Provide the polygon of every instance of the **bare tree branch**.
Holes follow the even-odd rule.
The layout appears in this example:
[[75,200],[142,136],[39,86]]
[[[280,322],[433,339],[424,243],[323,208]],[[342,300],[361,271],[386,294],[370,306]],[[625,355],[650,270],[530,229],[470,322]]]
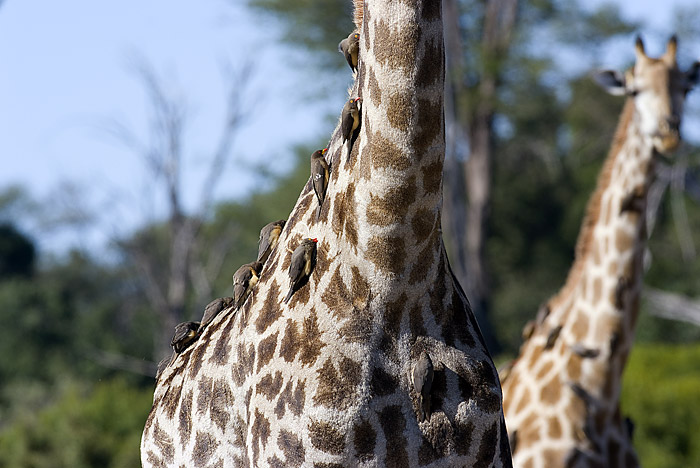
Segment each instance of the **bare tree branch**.
[[643,288],[642,296],[650,305],[649,309],[651,314],[656,316],[673,320],[687,322],[700,327],[700,301],[692,299],[682,295],[647,287]]

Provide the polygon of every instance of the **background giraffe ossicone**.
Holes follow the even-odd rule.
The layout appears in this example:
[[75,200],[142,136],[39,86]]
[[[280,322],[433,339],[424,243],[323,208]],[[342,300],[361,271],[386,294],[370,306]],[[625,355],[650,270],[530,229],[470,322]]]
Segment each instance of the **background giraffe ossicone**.
[[[356,24],[360,35],[358,69],[349,97],[362,98],[361,119],[349,156],[336,126],[326,154],[331,170],[324,200],[316,221],[317,201],[310,181],[306,184],[261,273],[256,288],[237,314],[222,310],[191,346],[178,355],[157,381],[153,407],[144,427],[141,449],[143,466],[310,467],[388,466],[395,467],[510,466],[510,451],[503,418],[500,383],[466,299],[451,271],[442,242],[440,218],[444,140],[444,52],[441,1],[356,1]],[[287,305],[282,303],[288,291],[290,254],[304,238],[318,238],[316,265],[307,283],[294,292]],[[422,352],[428,353],[433,364],[430,391],[418,396],[410,374]],[[430,413],[421,418],[420,397],[428,397]]]
[[668,41],[666,53],[659,59],[647,57],[641,39],[637,39],[635,65],[624,74],[608,71],[598,73],[595,79],[612,93],[627,96],[611,149],[599,176],[597,187],[590,200],[577,243],[575,260],[563,288],[540,309],[534,322],[527,326],[518,358],[501,372],[504,395],[504,409],[510,437],[514,466],[532,467],[585,466],[638,466],[638,461],[631,440],[631,422],[620,415],[619,400],[622,374],[634,337],[634,328],[638,313],[643,270],[643,257],[647,238],[645,213],[648,188],[654,177],[654,159],[661,153],[668,153],[677,147],[684,99],[697,81],[700,63],[695,62],[688,72],[681,72],[676,62],[676,37]]

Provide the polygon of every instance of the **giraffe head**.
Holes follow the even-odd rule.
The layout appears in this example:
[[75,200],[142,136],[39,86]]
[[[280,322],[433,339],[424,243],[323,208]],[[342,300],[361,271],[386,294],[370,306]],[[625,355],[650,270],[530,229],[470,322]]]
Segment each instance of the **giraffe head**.
[[680,140],[680,128],[684,99],[700,78],[700,62],[696,61],[685,73],[679,69],[676,58],[677,44],[676,36],[669,40],[665,53],[659,58],[652,58],[646,55],[643,42],[639,36],[636,41],[636,58],[635,65],[623,74],[616,71],[606,70],[597,72],[593,78],[611,94],[630,96],[634,101],[642,133],[651,137],[654,148],[661,153],[669,153],[677,147]]

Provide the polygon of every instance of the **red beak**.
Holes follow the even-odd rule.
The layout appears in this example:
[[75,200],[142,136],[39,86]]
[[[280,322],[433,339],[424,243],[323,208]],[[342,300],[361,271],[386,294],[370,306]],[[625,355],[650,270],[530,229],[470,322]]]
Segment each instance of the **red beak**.
[[313,239],[309,239],[315,243],[319,242],[318,241],[318,239],[316,238],[311,238]]

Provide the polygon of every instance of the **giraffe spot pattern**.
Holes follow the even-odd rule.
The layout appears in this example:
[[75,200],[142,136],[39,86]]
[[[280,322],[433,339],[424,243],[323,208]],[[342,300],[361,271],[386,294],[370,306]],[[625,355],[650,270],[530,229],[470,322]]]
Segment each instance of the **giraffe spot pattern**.
[[346,317],[346,312],[350,303],[350,294],[344,282],[340,273],[340,265],[338,265],[335,270],[328,285],[322,295],[321,300],[329,309],[336,319],[341,319]]
[[382,93],[380,88],[375,74],[374,69],[369,69],[369,78],[368,85],[370,93],[370,97],[373,104],[377,107],[381,106],[382,100]]
[[318,421],[312,421],[308,427],[309,438],[313,446],[319,450],[330,454],[339,455],[343,453],[345,449],[345,437],[343,433],[330,422]]
[[[443,76],[444,66],[443,44],[441,38],[430,38],[425,41],[425,48],[421,57],[421,63],[428,65],[419,67],[416,76],[416,84],[419,89],[427,88],[439,82]],[[425,1],[423,5],[433,4],[436,2]]]
[[274,334],[266,338],[261,339],[258,346],[258,357],[257,372],[260,372],[263,366],[267,365],[271,361],[275,354],[275,350],[277,345],[277,340],[279,332],[275,332]]
[[415,176],[410,176],[400,186],[390,188],[383,197],[376,196],[370,193],[370,201],[367,207],[366,213],[367,221],[371,224],[381,226],[386,226],[397,223],[402,223],[406,215],[411,204],[415,203],[417,190],[416,181]]
[[412,166],[412,160],[392,141],[384,137],[379,132],[372,132],[367,122],[367,129],[368,141],[366,149],[366,154],[370,155],[372,162],[372,166],[376,169],[391,169],[399,171],[404,171]]
[[168,392],[164,395],[163,400],[163,406],[166,414],[169,419],[173,419],[176,410],[181,396],[182,388],[181,384],[175,387],[171,387]]
[[383,396],[390,395],[396,392],[398,388],[398,383],[394,377],[384,369],[381,367],[377,366],[372,369],[372,377],[370,383],[370,388],[373,395],[378,396]]
[[367,462],[373,459],[377,436],[376,432],[371,423],[364,419],[362,419],[358,422],[354,424],[353,431],[353,444],[355,451],[355,455],[360,462]]
[[361,373],[361,365],[358,363],[346,357],[341,357],[338,362],[337,370],[332,359],[328,358],[317,372],[318,378],[318,386],[313,399],[315,403],[328,407],[343,410],[348,408],[354,403],[356,391],[360,381]]
[[266,375],[262,377],[256,386],[256,395],[263,394],[268,400],[272,400],[279,392],[283,384],[282,373],[278,370],[273,377],[271,373]]
[[173,438],[166,433],[160,426],[156,421],[154,430],[154,434],[153,438],[155,446],[156,446],[162,455],[164,460],[168,464],[173,463],[174,455],[175,451],[173,443]]
[[281,316],[281,308],[277,301],[280,294],[280,289],[276,280],[273,279],[273,281],[261,308],[257,319],[255,323],[256,330],[260,335]]
[[254,421],[251,428],[252,441],[253,457],[254,465],[257,465],[258,455],[259,457],[260,444],[264,450],[271,432],[270,423],[263,413],[260,412],[259,408],[255,408],[255,414]]
[[[225,365],[229,358],[228,333],[219,336],[214,346],[212,353],[209,358],[208,362],[218,365]],[[213,329],[210,333],[213,333]],[[222,322],[220,320],[219,324]]]
[[245,343],[242,342],[238,344],[237,351],[237,357],[232,370],[232,375],[234,382],[239,386],[243,385],[246,377],[252,373],[255,359],[255,347],[251,343],[247,349]]
[[423,189],[425,193],[432,194],[439,192],[441,187],[442,179],[443,165],[440,159],[431,164],[426,165],[421,168],[421,171],[423,175]]
[[412,70],[415,65],[416,50],[418,45],[420,32],[419,28],[414,19],[410,19],[403,23],[400,30],[392,27],[382,20],[375,22],[374,35],[374,54],[377,61],[390,69],[402,68],[406,71]]
[[300,348],[301,344],[296,324],[292,319],[288,319],[286,328],[280,344],[280,350],[279,355],[287,362],[293,362]]
[[444,150],[441,143],[442,139],[434,147],[432,151],[428,151],[430,147],[434,145],[435,139],[443,135],[444,119],[442,110],[443,106],[442,99],[431,100],[419,98],[417,102],[417,114],[416,119],[420,126],[417,132],[413,133],[411,144],[415,150],[417,155],[425,162],[429,157],[433,157],[437,160],[428,167],[424,168],[424,177],[433,182],[425,187],[429,187],[438,186],[429,193],[435,193],[440,185],[442,170],[442,153]]
[[382,271],[395,274],[400,274],[403,270],[406,257],[404,238],[395,236],[372,236],[368,242],[366,255],[368,260],[375,264]]
[[294,415],[299,416],[303,410],[305,402],[305,381],[298,381],[296,387],[293,387],[293,381],[289,381],[279,397],[274,412],[280,419],[284,416],[287,406]]
[[387,119],[390,125],[402,131],[407,131],[413,119],[412,95],[407,92],[394,92],[388,96],[386,109]]
[[300,338],[301,342],[301,347],[300,360],[302,364],[311,366],[314,365],[322,349],[326,345],[320,340],[321,334],[318,325],[317,316],[315,310],[312,309],[311,313],[303,319],[303,330]]
[[211,398],[209,407],[211,420],[214,422],[221,431],[225,430],[231,417],[229,410],[231,407],[234,400],[232,392],[225,380],[221,379],[214,380],[213,389],[213,397]]
[[398,334],[403,314],[407,306],[408,299],[406,293],[402,292],[394,301],[388,301],[386,305],[383,322],[386,332],[391,335],[395,336]]
[[425,208],[419,208],[415,213],[411,221],[411,226],[417,243],[420,243],[428,238],[436,224],[437,218],[437,214]]
[[186,393],[180,405],[178,430],[180,438],[180,442],[183,446],[190,440],[192,425],[191,417],[192,409],[193,391],[191,390]]
[[192,455],[192,458],[196,467],[202,467],[207,464],[211,456],[215,451],[219,444],[211,434],[203,432],[197,431],[195,438],[195,442]]
[[472,443],[474,430],[474,424],[470,421],[457,420],[455,423],[455,448],[457,453],[462,456],[466,456],[469,452],[469,448],[474,444]]
[[284,455],[285,457],[285,466],[290,467],[299,467],[305,462],[305,451],[303,441],[298,436],[291,432],[284,429],[281,429],[278,436],[277,441],[278,446]]
[[425,246],[418,255],[413,264],[409,275],[408,282],[412,285],[426,280],[428,271],[433,265],[433,261],[435,257],[437,246],[430,242],[427,242]]
[[402,468],[409,465],[408,455],[406,451],[406,440],[403,433],[406,425],[406,421],[399,405],[391,405],[382,409],[378,414],[378,418],[386,439],[386,458],[382,464],[388,468]]
[[409,324],[412,336],[417,336],[426,335],[427,331],[424,324],[423,316],[421,308],[418,304],[414,304],[409,311]]

